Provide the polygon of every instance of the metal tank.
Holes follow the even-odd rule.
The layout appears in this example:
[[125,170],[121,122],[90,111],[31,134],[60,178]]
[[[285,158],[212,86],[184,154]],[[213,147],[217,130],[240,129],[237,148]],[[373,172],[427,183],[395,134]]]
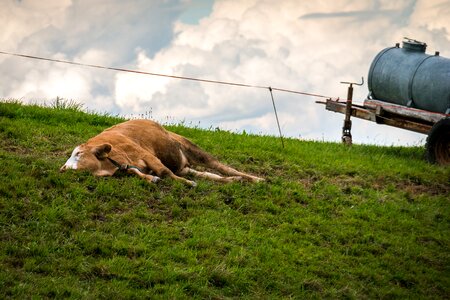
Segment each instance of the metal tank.
[[374,99],[433,112],[446,113],[450,113],[450,59],[439,56],[439,51],[432,55],[425,54],[427,44],[414,40],[406,39],[400,48],[398,43],[395,47],[387,48],[381,51],[374,59],[370,67],[368,77],[369,97]]

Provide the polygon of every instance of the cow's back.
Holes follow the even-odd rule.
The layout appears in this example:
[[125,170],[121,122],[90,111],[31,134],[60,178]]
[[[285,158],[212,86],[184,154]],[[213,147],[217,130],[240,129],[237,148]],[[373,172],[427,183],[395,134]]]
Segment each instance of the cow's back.
[[97,136],[91,139],[90,141],[98,140],[103,142],[108,141],[114,146],[123,147],[124,144],[135,144],[144,150],[156,156],[167,167],[174,172],[178,170],[182,161],[179,142],[171,138],[170,134],[159,124],[150,120],[132,120],[118,124],[105,130]]

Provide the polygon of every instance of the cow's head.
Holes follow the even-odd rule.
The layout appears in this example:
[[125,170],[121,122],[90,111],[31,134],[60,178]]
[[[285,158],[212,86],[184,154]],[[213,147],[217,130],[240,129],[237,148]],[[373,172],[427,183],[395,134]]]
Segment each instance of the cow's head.
[[106,159],[112,148],[111,144],[106,143],[99,145],[91,146],[93,145],[83,144],[76,147],[73,151],[70,157],[66,162],[60,169],[61,173],[62,172],[69,169],[80,170],[86,170],[91,172],[97,174],[104,172],[107,168],[108,162],[107,164]]

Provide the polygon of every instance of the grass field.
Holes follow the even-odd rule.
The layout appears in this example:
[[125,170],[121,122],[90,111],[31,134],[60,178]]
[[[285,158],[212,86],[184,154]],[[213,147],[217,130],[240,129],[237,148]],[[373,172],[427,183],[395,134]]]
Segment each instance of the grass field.
[[287,139],[283,150],[277,138],[187,128],[180,125],[166,127],[185,136],[233,167],[266,178],[266,182],[256,184],[244,183],[219,184],[199,179],[196,189],[168,179],[153,186],[129,174],[100,179],[83,172],[57,172],[75,146],[123,119],[81,112],[79,106],[58,104],[53,109],[4,101],[0,103],[0,298],[12,298],[155,299],[228,298],[261,299],[293,298],[448,299],[450,294],[450,169],[426,164],[422,147],[384,147],[355,145],[349,148],[339,144]]

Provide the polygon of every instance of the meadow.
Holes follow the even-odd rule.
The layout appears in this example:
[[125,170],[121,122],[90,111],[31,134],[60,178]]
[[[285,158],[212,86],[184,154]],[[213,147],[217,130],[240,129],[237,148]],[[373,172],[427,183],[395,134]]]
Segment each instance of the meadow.
[[55,107],[27,106],[15,101],[2,100],[0,104],[0,297],[17,299],[42,298],[104,299],[234,299],[316,299],[320,298],[381,299],[448,299],[450,292],[450,168],[427,164],[423,147],[390,147],[355,145],[286,139],[284,150],[276,137],[241,134],[166,124],[167,129],[185,136],[224,162],[240,170],[266,178],[265,182],[255,184],[242,182],[223,184],[197,179],[198,187],[192,188],[168,179],[152,185],[134,176],[123,174],[114,177],[98,178],[84,172],[59,172],[59,168],[66,160],[75,146],[124,119],[119,117],[85,112],[75,103],[56,103]]

